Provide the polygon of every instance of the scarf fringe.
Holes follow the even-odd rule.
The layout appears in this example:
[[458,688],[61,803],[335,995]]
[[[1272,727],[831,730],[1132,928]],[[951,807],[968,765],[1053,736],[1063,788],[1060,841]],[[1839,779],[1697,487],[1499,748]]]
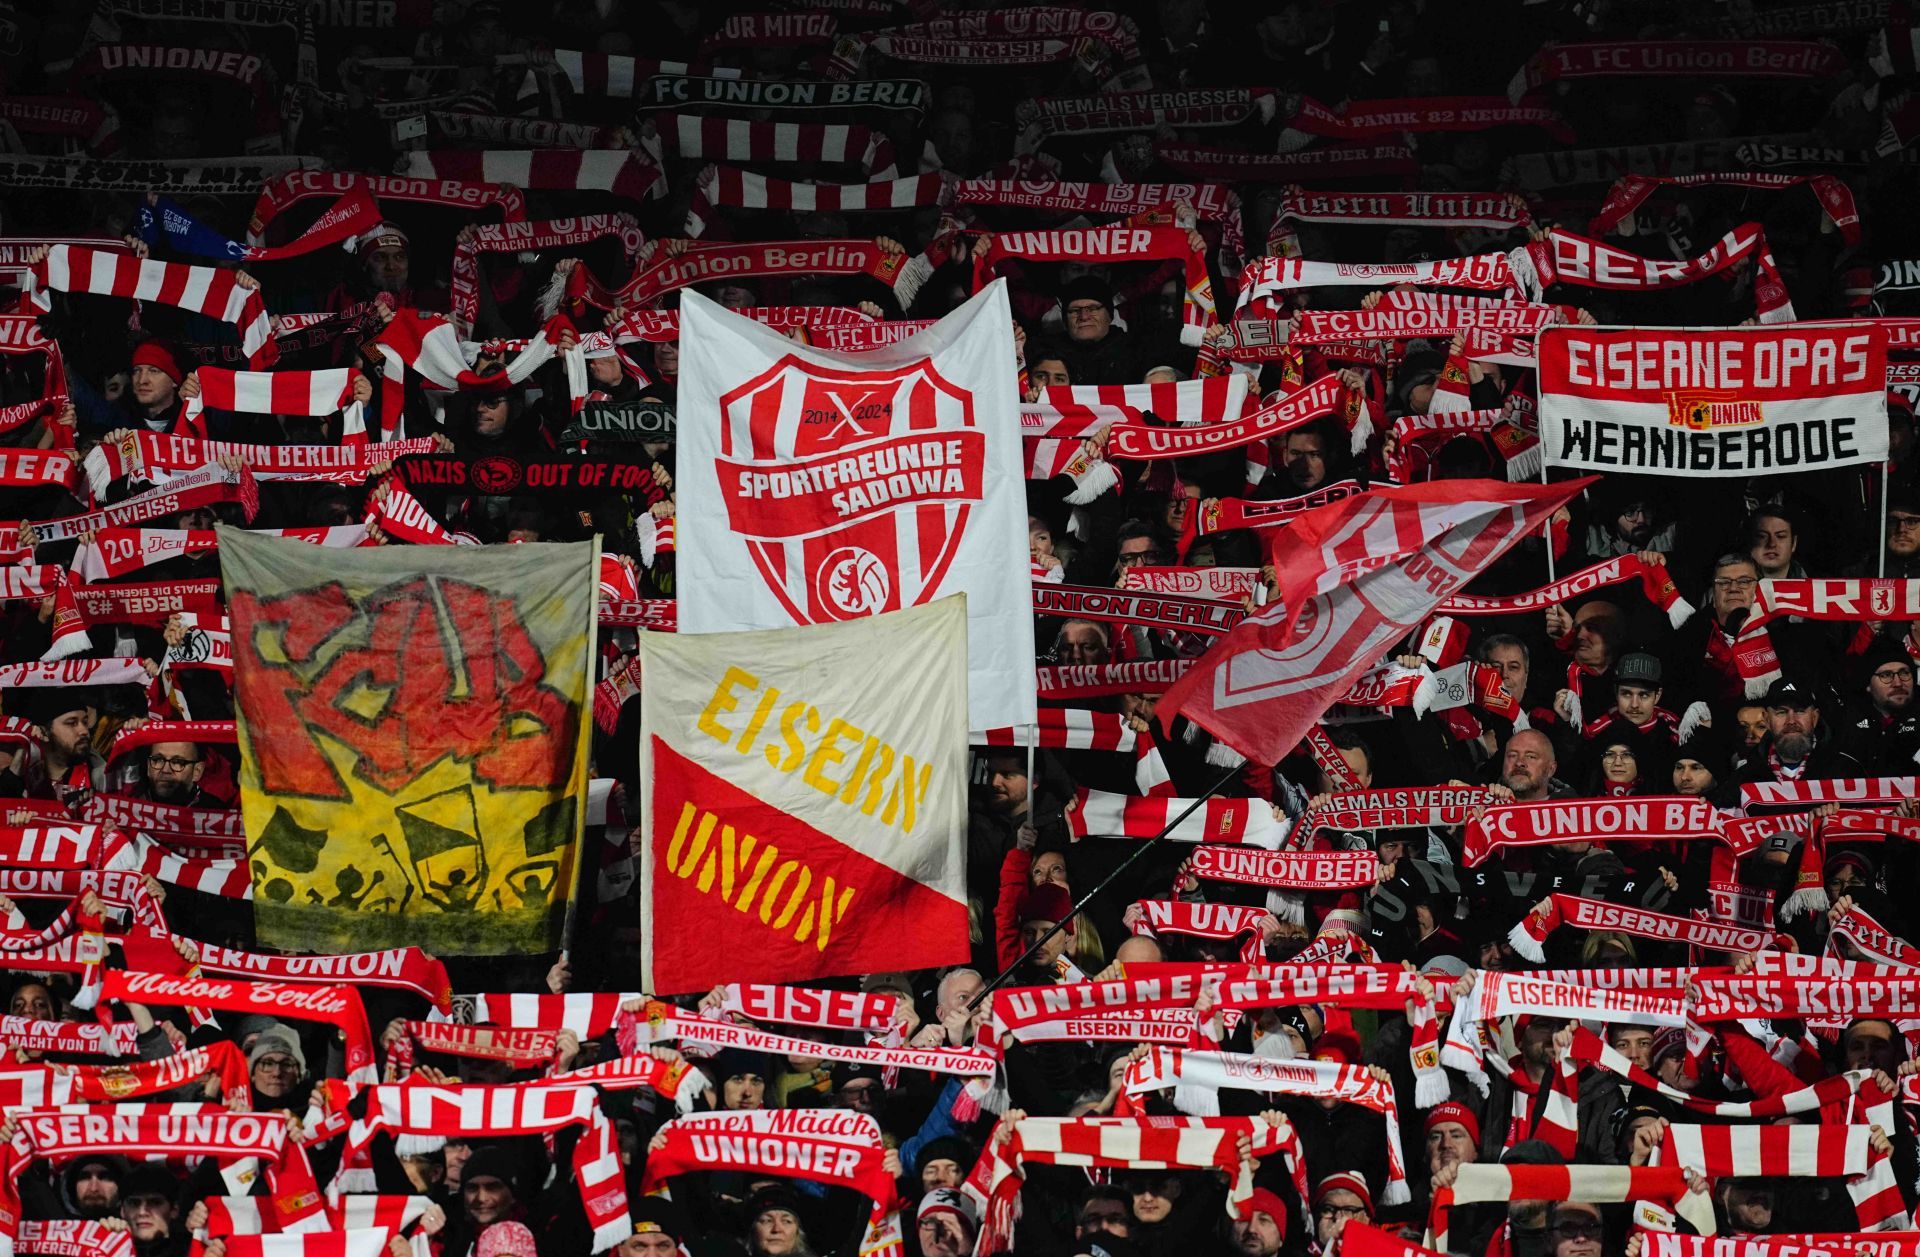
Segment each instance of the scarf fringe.
[[1070,505],[1079,506],[1090,503],[1106,492],[1120,485],[1120,477],[1111,464],[1103,460],[1098,460],[1091,463],[1081,472],[1073,476],[1076,488],[1063,499]]
[[1677,729],[1679,742],[1684,742],[1702,725],[1710,723],[1711,711],[1704,702],[1696,700],[1689,705],[1683,713]]

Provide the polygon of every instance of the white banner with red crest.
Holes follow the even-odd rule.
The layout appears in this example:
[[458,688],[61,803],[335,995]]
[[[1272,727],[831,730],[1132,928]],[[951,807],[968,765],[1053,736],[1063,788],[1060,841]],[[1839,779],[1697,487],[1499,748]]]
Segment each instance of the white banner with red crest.
[[692,634],[836,623],[919,605],[959,591],[968,595],[969,720],[976,729],[1032,724],[1035,719],[1024,477],[1009,306],[1004,283],[996,282],[929,329],[870,353],[837,353],[808,347],[688,292],[681,308],[680,443],[676,471],[680,533],[680,632]]

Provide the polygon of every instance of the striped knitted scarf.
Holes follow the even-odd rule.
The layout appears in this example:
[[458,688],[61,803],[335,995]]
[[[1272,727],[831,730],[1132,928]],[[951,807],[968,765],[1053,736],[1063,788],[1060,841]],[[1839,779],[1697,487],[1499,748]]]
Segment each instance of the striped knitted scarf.
[[1585,1165],[1535,1166],[1470,1163],[1460,1167],[1453,1185],[1433,1192],[1426,1247],[1444,1252],[1453,1251],[1449,1241],[1451,1210],[1458,1205],[1534,1200],[1557,1201],[1576,1200],[1604,1204],[1646,1200],[1667,1205],[1699,1233],[1712,1236],[1717,1226],[1711,1196],[1691,1191],[1678,1165],[1639,1167]]
[[[432,1202],[425,1196],[363,1194],[342,1196],[325,1205],[325,1218],[333,1231],[379,1228],[396,1233],[412,1229],[424,1216]],[[286,1229],[269,1196],[216,1196],[205,1199],[209,1215],[204,1229],[209,1238],[280,1233]]]
[[[480,253],[527,252],[576,246],[609,237],[618,238],[631,269],[644,243],[644,235],[630,214],[614,213],[532,222],[514,222],[478,225],[457,244],[453,258],[449,292],[450,312],[458,328],[471,329],[478,312],[480,277],[478,259]],[[550,316],[554,312],[543,303],[542,312]]]
[[1202,346],[1206,332],[1217,320],[1212,283],[1203,254],[1191,246],[1186,229],[1175,227],[1119,227],[994,233],[989,248],[974,258],[974,288],[982,287],[1001,261],[1014,258],[1037,262],[1075,261],[1084,263],[1177,260],[1185,267],[1182,343]]
[[234,326],[250,365],[259,369],[276,361],[279,349],[272,338],[268,313],[257,289],[243,287],[231,271],[138,258],[131,254],[62,244],[51,247],[47,257],[32,267],[22,282],[25,299],[41,310],[51,310],[50,292],[73,292],[157,302],[196,312]]
[[[1713,1126],[1669,1124],[1657,1154],[1660,1163],[1694,1170],[1708,1177],[1844,1176],[1862,1230],[1910,1230],[1912,1225],[1893,1173],[1891,1157],[1871,1148],[1869,1125],[1803,1125]],[[1868,1118],[1887,1132],[1893,1129],[1893,1106],[1889,1099],[1868,1109]]]
[[663,193],[666,175],[641,151],[623,147],[604,149],[452,149],[418,150],[407,153],[404,174],[415,178],[481,184],[504,184],[540,190],[589,190],[610,193],[625,200],[642,201]]
[[998,1125],[963,1189],[982,1205],[982,1220],[976,1253],[983,1257],[1005,1250],[1011,1242],[1025,1163],[1124,1169],[1217,1169],[1229,1177],[1227,1207],[1230,1217],[1245,1217],[1253,1190],[1253,1165],[1240,1161],[1236,1141],[1247,1136],[1255,1159],[1279,1154],[1285,1162],[1303,1211],[1308,1197],[1304,1156],[1291,1125],[1271,1126],[1263,1119],[1243,1117],[1137,1118],[1065,1118],[1031,1117]]
[[195,436],[206,436],[205,425],[201,417],[205,408],[248,414],[321,416],[342,413],[343,441],[350,444],[365,444],[364,404],[352,399],[352,369],[341,368],[310,371],[246,372],[204,366],[196,371],[201,394],[184,402],[183,417]]
[[1162,934],[1177,934],[1214,940],[1228,940],[1245,936],[1239,957],[1246,962],[1258,961],[1264,957],[1264,937],[1261,926],[1272,915],[1265,909],[1237,905],[1175,900],[1139,900],[1132,906],[1141,912],[1132,929],[1137,936],[1156,937]]
[[1777,936],[1772,930],[1699,920],[1559,893],[1551,895],[1551,906],[1546,913],[1530,912],[1508,933],[1508,942],[1520,956],[1537,965],[1545,960],[1543,942],[1556,929],[1566,924],[1584,930],[1604,929],[1665,942],[1684,942],[1690,946],[1719,951],[1757,952],[1773,945]]
[[135,1249],[132,1234],[124,1228],[112,1229],[104,1221],[73,1219],[23,1220],[13,1243],[14,1251],[26,1257],[134,1257]]
[[104,1017],[106,1001],[182,1007],[188,1006],[240,1013],[270,1013],[285,1019],[323,1021],[336,1027],[342,1034],[347,1078],[350,1083],[373,1082],[375,1065],[372,1042],[360,996],[351,985],[316,985],[200,979],[114,970],[104,974],[101,1011]]
[[[136,1034],[131,1022],[103,1028],[97,1024],[46,1020],[14,1016],[0,1017],[0,1045],[23,1051],[95,1055],[122,1056],[134,1050]],[[14,1067],[0,1067],[0,1073],[10,1073]]]
[[1366,1107],[1385,1118],[1389,1174],[1380,1202],[1391,1205],[1408,1203],[1412,1197],[1406,1180],[1403,1148],[1393,1083],[1376,1078],[1366,1066],[1323,1060],[1279,1060],[1253,1055],[1218,1052],[1199,1052],[1150,1047],[1145,1055],[1130,1062],[1125,1075],[1125,1092],[1133,1096],[1172,1087],[1175,1107],[1201,1117],[1219,1115],[1219,1090],[1243,1090],[1336,1100]]
[[717,209],[818,213],[891,212],[945,204],[950,199],[951,178],[939,172],[871,182],[836,184],[802,182],[776,178],[728,166],[709,166],[696,179],[684,226],[686,236],[697,238],[705,234]]
[[[598,1038],[613,1029],[620,1016],[622,1003],[646,998],[636,993],[603,993],[564,994],[483,994],[471,996],[474,1022],[505,1027],[554,1030],[569,1029],[584,1041]],[[622,1052],[631,1052],[633,1044],[621,1044]]]
[[[1080,788],[1065,810],[1069,833],[1075,842],[1089,836],[1153,839],[1196,801],[1182,798],[1129,796]],[[1276,819],[1265,800],[1209,797],[1165,833],[1168,841],[1247,844],[1270,849],[1278,847],[1286,832],[1286,822]]]
[[689,160],[796,163],[809,167],[857,163],[874,179],[892,178],[895,162],[891,145],[885,135],[863,124],[749,120],[684,114],[658,116],[651,134],[644,128],[639,142],[658,158],[668,154]]
[[1138,734],[1120,713],[1066,708],[1042,708],[1037,711],[1036,740],[1026,727],[1006,727],[986,730],[977,738],[970,739],[980,746],[1001,747],[1033,745],[1049,749],[1096,750],[1123,752],[1134,749]]
[[669,1122],[658,1133],[665,1138],[648,1152],[641,1191],[651,1195],[669,1178],[685,1173],[721,1169],[754,1171],[849,1187],[872,1200],[875,1220],[889,1212],[899,1193],[884,1164],[885,1152],[878,1123],[870,1115],[842,1110],[720,1110],[688,1115]]
[[1759,323],[1792,322],[1796,316],[1760,223],[1747,223],[1734,228],[1703,253],[1691,259],[1671,260],[1650,259],[1558,227],[1514,254],[1513,267],[1523,293],[1536,300],[1544,289],[1558,283],[1598,289],[1651,291],[1696,283],[1750,258],[1755,268],[1754,296]]
[[375,1134],[411,1134],[469,1138],[493,1138],[517,1135],[552,1135],[572,1125],[586,1128],[574,1145],[572,1169],[586,1215],[594,1233],[592,1252],[608,1248],[632,1234],[616,1135],[590,1086],[530,1083],[505,1086],[376,1085],[366,1088],[364,1116],[355,1118],[348,1127],[343,1166],[363,1155]]
[[304,200],[325,196],[339,197],[360,188],[378,199],[437,205],[473,212],[489,206],[500,208],[502,219],[515,222],[525,219],[525,196],[518,186],[474,184],[451,180],[429,181],[402,176],[304,170],[291,172],[262,186],[248,225],[249,244],[263,244],[267,227],[282,211]]
[[1829,1106],[1849,1105],[1858,1089],[1871,1075],[1866,1071],[1854,1071],[1822,1079],[1806,1087],[1750,1101],[1720,1101],[1699,1097],[1669,1086],[1646,1072],[1582,1025],[1574,1025],[1572,1055],[1580,1063],[1597,1067],[1654,1092],[1694,1112],[1729,1119],[1769,1119],[1821,1111]]

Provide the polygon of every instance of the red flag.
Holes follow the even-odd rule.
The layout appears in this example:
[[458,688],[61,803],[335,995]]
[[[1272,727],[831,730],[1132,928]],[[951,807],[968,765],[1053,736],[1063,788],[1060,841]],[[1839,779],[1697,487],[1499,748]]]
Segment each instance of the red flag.
[[1304,513],[1290,526],[1277,568],[1279,597],[1235,626],[1168,690],[1158,709],[1164,727],[1181,714],[1258,763],[1277,764],[1365,669],[1379,662],[1387,648],[1430,614],[1439,601],[1459,590],[1590,483],[1590,478],[1551,485],[1518,485],[1482,480],[1462,480],[1377,489]]

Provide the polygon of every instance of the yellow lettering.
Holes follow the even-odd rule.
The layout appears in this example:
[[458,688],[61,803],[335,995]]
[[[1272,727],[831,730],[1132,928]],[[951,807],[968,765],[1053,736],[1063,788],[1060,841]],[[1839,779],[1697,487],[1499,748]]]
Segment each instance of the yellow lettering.
[[[674,867],[675,873],[683,878],[689,877],[707,849],[717,818],[715,814],[703,811],[700,815],[698,827],[693,839],[693,845],[686,853],[681,863]],[[704,883],[711,883],[710,871],[704,879]],[[707,890],[707,884],[701,884],[700,889]]]
[[819,711],[811,705],[796,702],[788,706],[782,714],[781,727],[786,750],[785,758],[779,758],[774,748],[768,746],[766,754],[769,763],[783,773],[792,773],[805,757],[807,751],[797,728],[804,717],[807,733],[816,733],[819,728]]
[[724,745],[733,738],[732,732],[715,719],[715,715],[736,710],[739,701],[732,692],[736,686],[743,686],[750,690],[758,688],[759,683],[756,677],[737,667],[729,666],[716,688],[712,697],[697,719],[696,724],[700,731]]
[[874,816],[881,800],[885,780],[892,771],[895,753],[891,745],[883,742],[879,747],[879,760],[867,778],[867,792],[860,810],[868,817]]
[[740,912],[745,913],[750,909],[760,886],[767,873],[779,858],[779,849],[769,844],[762,847],[759,860],[752,872],[734,905]]
[[902,811],[901,826],[903,833],[911,833],[916,819],[918,802],[926,796],[930,780],[930,764],[917,764],[911,756],[903,756],[901,774],[888,798],[886,807],[881,817],[883,823],[894,824],[897,809]]
[[780,692],[777,688],[769,687],[762,695],[746,728],[743,732],[736,748],[743,755],[750,754],[760,732],[778,699]]
[[802,778],[807,784],[832,797],[838,790],[841,784],[823,775],[822,767],[844,762],[845,754],[838,744],[842,736],[854,741],[866,735],[860,730],[838,717],[831,720],[808,762]]
[[848,906],[856,889],[850,885],[839,891],[837,903],[835,898],[836,880],[830,875],[825,878],[824,890],[818,905],[817,930],[815,934],[816,907],[809,904],[795,935],[796,941],[805,942],[812,933],[817,950],[824,951],[828,945],[833,921],[845,917]]
[[696,809],[690,801],[685,801],[677,822],[674,835],[670,842],[666,857],[666,865],[670,870],[677,868]]
[[860,754],[839,795],[842,804],[853,805],[858,796],[860,785],[878,747],[882,745],[877,737],[868,735],[861,749]]
[[768,907],[779,891],[779,883],[789,868],[797,868],[799,875],[778,917],[769,923],[777,930],[786,930],[805,898],[812,881],[812,873],[808,867],[789,860],[776,875],[776,883],[770,886],[762,902],[760,911],[763,922],[767,921]]

